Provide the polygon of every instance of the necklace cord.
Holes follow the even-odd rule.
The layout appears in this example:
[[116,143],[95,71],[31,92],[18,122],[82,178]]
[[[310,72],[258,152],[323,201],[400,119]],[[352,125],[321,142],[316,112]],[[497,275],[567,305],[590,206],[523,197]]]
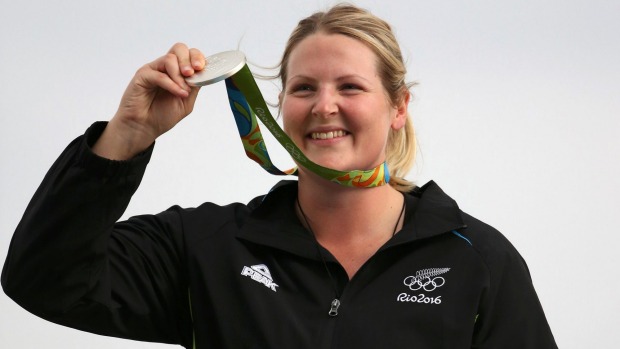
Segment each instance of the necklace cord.
[[305,224],[313,237],[313,239],[315,246],[330,280],[336,296],[336,300],[340,298],[340,294],[336,285],[335,280],[328,266],[320,245],[313,230],[312,229],[307,217],[304,212],[301,206],[298,197],[296,201],[297,206],[304,220]]
[[[322,251],[320,245],[305,213],[302,208],[298,196],[296,199],[296,204],[303,218],[304,222],[307,227],[313,238],[313,241],[324,267],[332,285],[334,292],[336,296],[336,300],[339,300],[340,296],[336,283],[335,279],[327,265],[325,257]],[[393,230],[392,237],[396,234],[398,226],[402,218],[406,208],[406,198],[403,193],[403,204],[397,220]]]
[[403,203],[400,214],[399,215],[394,228],[392,235],[392,238],[396,234],[398,226],[402,218],[404,221],[403,213],[405,212],[406,206],[406,198],[404,192],[403,194]]

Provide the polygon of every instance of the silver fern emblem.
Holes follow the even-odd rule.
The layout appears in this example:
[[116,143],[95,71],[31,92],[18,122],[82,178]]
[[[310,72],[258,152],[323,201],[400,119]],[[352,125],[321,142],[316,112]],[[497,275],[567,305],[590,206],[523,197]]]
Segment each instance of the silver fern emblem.
[[416,278],[422,279],[425,278],[432,278],[446,273],[451,269],[449,268],[428,268],[430,269],[425,269],[417,271],[416,274]]

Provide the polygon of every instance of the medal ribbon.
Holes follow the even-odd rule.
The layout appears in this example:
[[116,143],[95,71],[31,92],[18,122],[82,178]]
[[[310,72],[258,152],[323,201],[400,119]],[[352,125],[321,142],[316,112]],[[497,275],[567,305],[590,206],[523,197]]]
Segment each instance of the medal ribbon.
[[225,80],[230,105],[247,156],[256,162],[269,173],[276,175],[297,175],[297,167],[284,171],[279,170],[271,161],[257,121],[257,116],[297,163],[325,179],[347,186],[356,187],[374,187],[383,185],[389,182],[389,175],[388,168],[385,162],[370,170],[339,171],[321,166],[309,160],[281,128],[270,112],[248,66],[244,65],[241,70]]

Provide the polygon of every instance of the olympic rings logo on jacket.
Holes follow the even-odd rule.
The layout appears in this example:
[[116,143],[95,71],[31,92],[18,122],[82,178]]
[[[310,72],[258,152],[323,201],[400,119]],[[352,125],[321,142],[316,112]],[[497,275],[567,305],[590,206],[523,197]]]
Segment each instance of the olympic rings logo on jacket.
[[444,285],[446,281],[444,277],[438,276],[448,272],[451,268],[430,268],[417,271],[415,276],[407,276],[403,282],[410,290],[415,291],[422,289],[428,292],[434,291],[436,289]]

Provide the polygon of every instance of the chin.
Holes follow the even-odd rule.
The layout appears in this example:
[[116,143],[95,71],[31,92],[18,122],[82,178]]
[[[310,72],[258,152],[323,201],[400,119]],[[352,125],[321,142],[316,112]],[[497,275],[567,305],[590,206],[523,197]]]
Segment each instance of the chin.
[[339,161],[331,159],[327,159],[323,158],[324,159],[317,159],[316,161],[312,159],[311,160],[318,165],[331,169],[341,171],[350,171],[350,166],[348,166],[341,161]]
[[[385,160],[378,160],[375,162],[366,162],[364,163],[356,161],[344,161],[343,158],[347,158],[342,156],[331,156],[328,154],[323,154],[323,156],[316,156],[312,157],[308,156],[311,161],[323,167],[339,171],[367,170],[373,169]],[[347,157],[350,158],[355,159],[354,155]]]

